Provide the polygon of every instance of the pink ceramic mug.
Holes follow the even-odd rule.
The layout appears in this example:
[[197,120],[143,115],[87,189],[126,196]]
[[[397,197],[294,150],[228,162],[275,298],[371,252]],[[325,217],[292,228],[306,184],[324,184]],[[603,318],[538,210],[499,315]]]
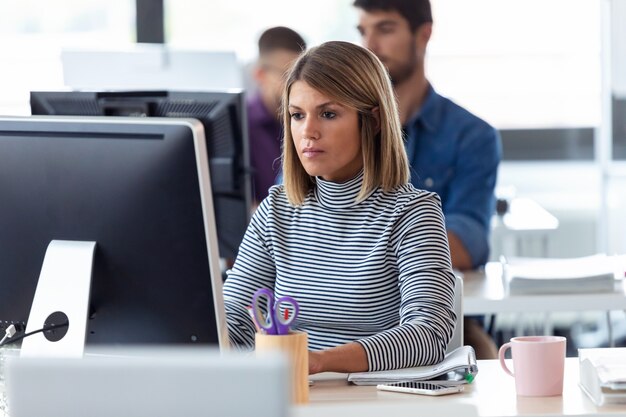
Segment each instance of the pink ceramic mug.
[[[554,336],[527,336],[525,337],[513,337],[510,342],[503,344],[499,351],[499,360],[504,371],[515,378],[515,382],[517,395],[524,396],[553,396],[562,395],[563,390],[564,366],[566,347],[566,337]],[[509,369],[505,362],[505,351],[511,347],[514,372]]]

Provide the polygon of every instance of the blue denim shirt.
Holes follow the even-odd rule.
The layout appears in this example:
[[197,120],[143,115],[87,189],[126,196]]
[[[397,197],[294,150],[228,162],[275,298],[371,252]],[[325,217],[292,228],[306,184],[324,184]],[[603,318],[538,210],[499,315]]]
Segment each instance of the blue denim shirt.
[[426,99],[421,109],[411,117],[405,127],[407,152],[411,169],[411,182],[415,187],[435,192],[440,195],[447,230],[455,233],[460,239],[469,253],[474,268],[486,263],[489,253],[490,220],[495,207],[495,198],[494,194],[498,165],[501,158],[501,146],[499,134],[492,126],[448,99],[437,94],[430,85]]

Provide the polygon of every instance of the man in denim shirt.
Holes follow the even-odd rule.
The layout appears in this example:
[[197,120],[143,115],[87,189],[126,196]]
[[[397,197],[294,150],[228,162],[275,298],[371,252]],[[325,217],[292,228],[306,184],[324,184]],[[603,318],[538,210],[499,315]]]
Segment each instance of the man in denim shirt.
[[[436,192],[441,196],[453,267],[460,270],[475,269],[485,264],[489,254],[490,219],[495,207],[494,187],[501,154],[501,146],[498,132],[487,123],[436,92],[425,77],[424,58],[432,30],[432,15],[429,0],[354,0],[354,6],[359,9],[359,29],[363,44],[375,53],[387,67],[397,95],[401,119],[407,138],[406,146],[411,168],[411,182],[418,188]],[[465,343],[475,347],[478,358],[495,358],[497,354],[495,344],[482,328],[481,318],[473,317],[464,321]]]

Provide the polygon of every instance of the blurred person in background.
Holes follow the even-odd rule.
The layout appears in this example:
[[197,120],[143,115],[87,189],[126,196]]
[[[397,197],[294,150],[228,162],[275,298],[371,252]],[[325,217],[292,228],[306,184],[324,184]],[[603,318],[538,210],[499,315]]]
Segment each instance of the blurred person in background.
[[280,171],[281,144],[283,132],[279,111],[282,90],[284,85],[284,75],[301,52],[306,49],[306,43],[298,33],[288,27],[273,27],[264,31],[258,40],[258,60],[253,71],[253,77],[258,88],[256,92],[247,99],[247,112],[250,148],[250,160],[253,171],[253,194],[255,208],[268,194],[268,189],[276,183],[276,178]]

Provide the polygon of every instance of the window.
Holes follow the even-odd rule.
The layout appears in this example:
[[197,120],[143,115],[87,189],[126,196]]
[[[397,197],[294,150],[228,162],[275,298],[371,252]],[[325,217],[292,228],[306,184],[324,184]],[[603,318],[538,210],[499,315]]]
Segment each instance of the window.
[[[589,127],[598,125],[600,118],[600,11],[599,1],[579,0],[456,0],[432,0],[435,24],[427,61],[427,72],[436,89],[470,109],[499,128]],[[359,42],[356,27],[358,16],[350,1],[325,0],[294,3],[282,0],[251,2],[244,0],[191,0],[184,2],[166,0],[166,25],[168,42],[177,46],[235,50],[243,63],[255,58],[257,37],[267,27],[285,25],[299,31],[311,45],[335,39]]]
[[166,41],[174,46],[222,50],[235,50],[243,64],[248,63],[256,57],[258,36],[266,29],[275,26],[288,26],[301,34],[310,46],[329,40],[339,40],[358,41],[358,34],[356,30],[356,15],[351,1],[324,0],[308,1],[268,0],[260,1],[238,0],[188,0],[184,2],[173,0],[165,0],[166,32]]
[[428,75],[437,89],[501,129],[573,127],[596,127],[600,121],[601,55],[600,2],[584,0],[490,0],[432,0],[435,23],[429,54]]
[[63,47],[86,47],[91,48],[133,43],[135,38],[135,3],[131,0],[56,0],[51,3],[43,3],[38,0],[0,0],[0,53],[2,64],[0,68],[0,114],[9,115],[30,115],[28,100],[30,91],[38,89],[56,89],[63,88],[63,81],[60,54]]

